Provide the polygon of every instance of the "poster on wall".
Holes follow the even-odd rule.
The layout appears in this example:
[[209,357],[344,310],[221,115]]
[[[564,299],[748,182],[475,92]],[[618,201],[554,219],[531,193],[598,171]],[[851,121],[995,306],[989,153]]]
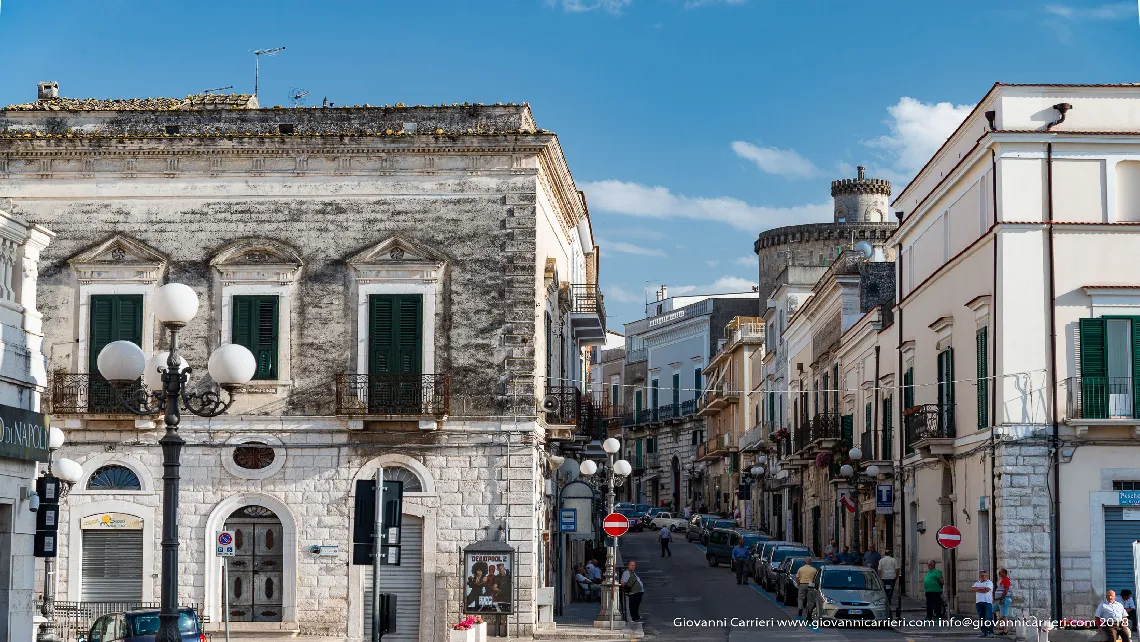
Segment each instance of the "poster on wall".
[[463,612],[470,614],[514,614],[513,560],[514,556],[513,550],[495,551],[468,550],[464,550],[464,561]]

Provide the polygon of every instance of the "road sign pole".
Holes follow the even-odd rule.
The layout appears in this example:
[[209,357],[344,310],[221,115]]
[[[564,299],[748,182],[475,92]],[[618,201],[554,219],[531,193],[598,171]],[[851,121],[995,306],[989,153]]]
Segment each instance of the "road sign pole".
[[222,561],[223,566],[222,570],[223,580],[223,606],[224,612],[223,616],[226,642],[230,642],[230,625],[229,603],[228,596],[229,592],[228,575],[228,567],[227,558],[223,556]]
[[372,626],[371,639],[375,642],[380,642],[382,635],[380,583],[380,557],[383,551],[381,543],[383,514],[384,507],[383,500],[383,467],[379,466],[376,473],[375,511],[373,550],[372,607]]

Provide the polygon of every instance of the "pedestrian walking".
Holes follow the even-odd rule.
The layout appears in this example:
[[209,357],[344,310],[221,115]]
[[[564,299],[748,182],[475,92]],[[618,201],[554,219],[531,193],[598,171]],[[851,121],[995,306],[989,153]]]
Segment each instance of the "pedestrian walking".
[[1000,613],[1000,620],[1001,630],[995,632],[1001,635],[1007,635],[1009,632],[1008,619],[1012,602],[1012,582],[1007,569],[1002,568],[998,570],[999,580],[995,590],[994,601],[995,599],[994,609]]
[[731,552],[731,560],[733,572],[736,574],[737,585],[747,585],[746,563],[748,556],[747,548],[745,547],[743,538],[738,538]]
[[1098,621],[1098,629],[1104,632],[1111,642],[1118,642],[1122,637],[1125,642],[1130,641],[1130,631],[1126,611],[1122,603],[1116,600],[1115,591],[1109,589],[1106,593],[1106,599],[1098,607],[1094,616]]
[[631,560],[627,566],[627,570],[623,572],[621,579],[621,584],[622,590],[626,593],[629,605],[629,614],[631,621],[638,622],[644,621],[640,618],[640,606],[644,593],[644,586],[642,582],[635,572],[636,566],[636,562]]
[[812,557],[807,557],[804,564],[796,573],[797,599],[798,608],[797,617],[802,617],[805,609],[810,587],[816,576],[819,571],[812,564]]
[[668,526],[663,526],[660,530],[659,536],[661,549],[661,557],[671,556],[670,544],[672,535],[671,531]]
[[877,571],[878,569],[878,564],[882,557],[875,549],[874,545],[870,545],[863,557],[863,565],[871,568]]
[[926,611],[927,619],[933,620],[940,615],[941,609],[941,599],[944,580],[942,571],[936,568],[937,563],[934,559],[928,562],[928,570],[923,579],[923,589],[925,593],[926,601]]
[[975,594],[976,610],[980,623],[983,638],[995,638],[993,616],[994,583],[988,579],[988,572],[984,570],[979,570],[979,580],[972,585],[972,589]]
[[883,557],[878,562],[877,569],[879,576],[883,583],[885,588],[889,605],[892,599],[898,576],[899,562],[892,556],[892,552],[888,549]]

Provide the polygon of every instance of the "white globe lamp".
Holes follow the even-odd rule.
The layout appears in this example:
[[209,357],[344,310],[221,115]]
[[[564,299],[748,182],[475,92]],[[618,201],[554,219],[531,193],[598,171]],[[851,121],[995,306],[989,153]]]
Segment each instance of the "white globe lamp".
[[848,454],[851,459],[857,461],[862,459],[863,454],[860,448],[856,446],[850,449]]
[[612,455],[620,451],[621,447],[620,441],[615,438],[607,438],[602,445],[605,452]]
[[876,465],[870,465],[866,470],[867,475],[871,477],[877,477],[880,473],[879,467]]
[[628,461],[624,460],[618,460],[614,465],[614,470],[615,474],[623,477],[628,476],[632,472],[632,468]]
[[840,469],[840,475],[844,477],[848,477],[852,476],[853,472],[854,472],[852,466],[848,464],[843,464]]
[[65,435],[63,431],[57,427],[51,426],[53,427],[49,427],[49,450],[56,450],[61,447],[62,447],[65,442]]
[[199,305],[197,294],[187,285],[179,283],[169,283],[157,289],[155,294],[154,303],[155,317],[164,325],[179,327],[186,325],[196,315]]
[[[143,381],[149,390],[154,391],[161,389],[162,385],[162,374],[167,371],[170,351],[163,351],[154,355],[147,361],[143,375]],[[184,372],[189,366],[188,362],[180,356],[179,372]]]
[[79,481],[83,473],[82,466],[73,460],[66,458],[62,458],[52,463],[52,471],[60,480],[73,484]]
[[253,377],[256,371],[256,361],[252,353],[243,346],[235,344],[224,344],[214,351],[208,362],[208,371],[213,380],[222,386],[240,386],[249,382]]
[[764,455],[759,455],[759,456],[757,460],[759,464],[765,464],[767,461],[767,457]]
[[597,469],[597,466],[595,462],[591,460],[585,460],[580,463],[580,473],[584,476],[590,476],[596,473]]
[[146,364],[146,358],[141,348],[130,341],[120,340],[106,344],[100,352],[97,358],[97,369],[104,378],[113,383],[124,383],[136,380],[142,375]]

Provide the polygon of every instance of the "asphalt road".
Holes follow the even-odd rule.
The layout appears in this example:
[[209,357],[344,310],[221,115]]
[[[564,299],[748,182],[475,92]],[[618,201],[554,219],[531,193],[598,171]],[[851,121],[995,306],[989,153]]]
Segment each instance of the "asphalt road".
[[[775,639],[792,641],[821,642],[836,640],[905,642],[921,635],[905,636],[891,629],[816,629],[796,625],[796,608],[777,605],[774,596],[752,583],[745,586],[736,584],[734,575],[726,566],[710,567],[705,559],[704,548],[698,544],[685,542],[683,535],[673,538],[672,557],[661,558],[657,534],[652,532],[628,533],[621,538],[621,554],[626,561],[634,560],[646,590],[641,609],[646,634],[657,639],[740,642]],[[975,634],[959,639],[977,639]],[[939,639],[951,640],[956,638],[939,636]]]

